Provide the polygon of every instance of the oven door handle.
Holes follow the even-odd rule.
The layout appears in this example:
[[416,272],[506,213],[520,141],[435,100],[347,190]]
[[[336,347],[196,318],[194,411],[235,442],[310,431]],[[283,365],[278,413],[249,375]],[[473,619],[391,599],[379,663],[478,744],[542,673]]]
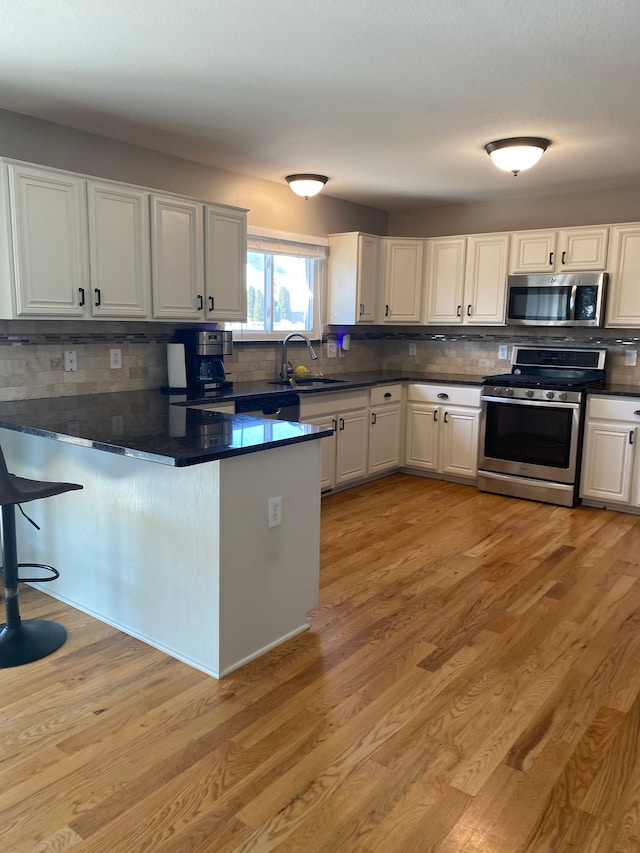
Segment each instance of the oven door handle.
[[509,405],[532,406],[536,407],[559,408],[578,410],[581,404],[562,401],[544,400],[535,400],[516,398],[509,398],[485,396],[481,396],[481,403],[497,403]]

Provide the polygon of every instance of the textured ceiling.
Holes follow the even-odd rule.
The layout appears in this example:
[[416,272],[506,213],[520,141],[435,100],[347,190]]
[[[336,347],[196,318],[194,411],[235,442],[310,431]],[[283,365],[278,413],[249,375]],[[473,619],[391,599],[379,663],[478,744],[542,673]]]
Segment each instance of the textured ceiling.
[[[640,4],[633,0],[343,0],[33,0],[4,5],[0,22],[0,107],[279,183],[291,172],[310,171],[329,175],[326,194],[387,209],[409,208],[443,200],[491,199],[640,182]],[[483,149],[485,142],[512,135],[546,136],[554,142],[536,168],[515,178],[494,168]]]

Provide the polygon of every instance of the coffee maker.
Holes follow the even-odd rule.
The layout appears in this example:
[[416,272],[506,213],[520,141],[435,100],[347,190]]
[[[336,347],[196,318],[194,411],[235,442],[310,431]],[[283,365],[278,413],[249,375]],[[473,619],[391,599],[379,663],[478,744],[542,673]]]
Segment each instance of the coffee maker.
[[181,329],[174,334],[174,341],[167,344],[168,382],[170,390],[204,391],[230,387],[233,383],[227,380],[223,364],[224,356],[232,354],[233,350],[232,332],[220,330],[205,331],[198,329]]

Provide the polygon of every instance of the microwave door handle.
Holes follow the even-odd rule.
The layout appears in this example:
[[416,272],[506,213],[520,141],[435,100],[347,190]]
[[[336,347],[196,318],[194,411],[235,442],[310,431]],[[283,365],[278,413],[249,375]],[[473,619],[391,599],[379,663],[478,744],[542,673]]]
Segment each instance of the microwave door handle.
[[569,302],[569,317],[571,320],[575,320],[576,299],[577,289],[577,285],[571,285],[571,290]]

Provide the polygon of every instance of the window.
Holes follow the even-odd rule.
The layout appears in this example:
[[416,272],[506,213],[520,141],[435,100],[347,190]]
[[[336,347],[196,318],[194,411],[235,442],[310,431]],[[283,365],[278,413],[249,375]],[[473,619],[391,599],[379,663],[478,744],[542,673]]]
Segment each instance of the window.
[[300,242],[294,239],[250,233],[248,237],[247,266],[247,323],[226,324],[226,328],[234,329],[236,339],[247,340],[281,339],[289,333],[296,331],[305,333],[310,337],[317,338],[321,336],[320,324],[322,288],[326,251],[326,240],[315,242],[317,238],[300,238]]

